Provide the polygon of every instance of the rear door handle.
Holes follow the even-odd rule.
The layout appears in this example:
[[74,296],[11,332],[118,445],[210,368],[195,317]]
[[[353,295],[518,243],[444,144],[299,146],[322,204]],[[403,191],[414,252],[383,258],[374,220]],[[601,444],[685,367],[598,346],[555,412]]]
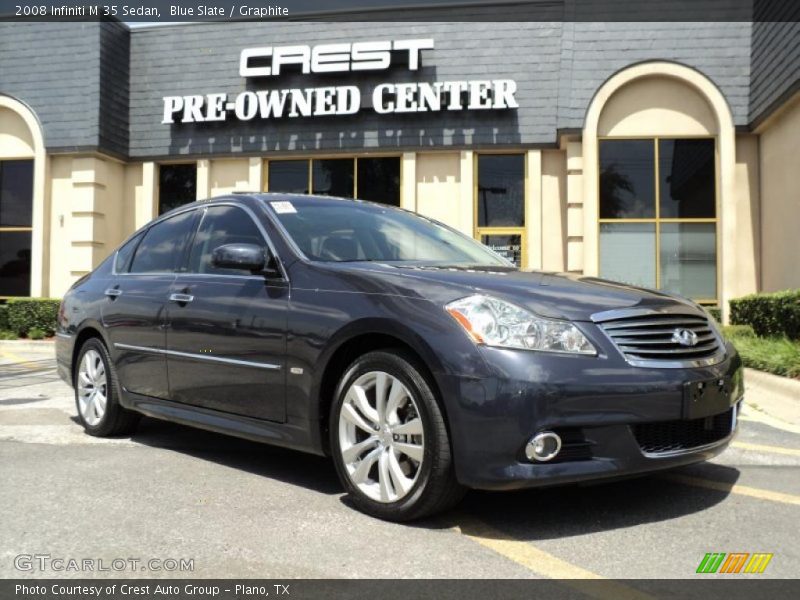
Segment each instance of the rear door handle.
[[174,293],[169,296],[169,300],[173,302],[180,303],[188,303],[193,301],[194,297],[195,296],[187,294],[181,293]]
[[110,298],[113,299],[123,294],[122,290],[115,288],[109,288],[105,290],[104,294]]

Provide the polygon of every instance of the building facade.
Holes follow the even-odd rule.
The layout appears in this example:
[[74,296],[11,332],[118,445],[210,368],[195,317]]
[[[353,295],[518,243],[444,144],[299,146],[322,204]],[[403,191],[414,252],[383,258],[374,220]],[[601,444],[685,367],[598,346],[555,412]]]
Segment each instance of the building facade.
[[120,22],[0,23],[0,296],[59,296],[133,232],[160,213],[182,203],[236,191],[313,192],[385,202],[436,218],[491,246],[525,268],[582,273],[680,293],[710,305],[726,306],[730,297],[800,286],[794,249],[800,225],[800,52],[798,23],[446,22],[249,22],[130,28]]

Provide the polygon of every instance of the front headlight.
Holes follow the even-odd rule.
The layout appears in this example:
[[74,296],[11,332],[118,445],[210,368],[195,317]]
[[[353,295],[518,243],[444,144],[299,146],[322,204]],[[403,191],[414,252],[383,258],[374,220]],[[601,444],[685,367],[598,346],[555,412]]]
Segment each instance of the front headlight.
[[570,322],[543,318],[517,306],[496,298],[480,295],[474,295],[446,304],[445,309],[463,328],[476,343],[500,347],[551,352],[596,355],[596,350],[581,332]]

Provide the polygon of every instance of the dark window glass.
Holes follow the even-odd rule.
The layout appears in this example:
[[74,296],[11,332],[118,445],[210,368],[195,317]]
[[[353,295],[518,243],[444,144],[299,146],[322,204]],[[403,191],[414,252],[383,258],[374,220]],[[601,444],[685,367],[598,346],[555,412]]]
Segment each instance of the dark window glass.
[[189,261],[189,271],[197,273],[242,274],[250,274],[249,270],[239,269],[218,268],[212,265],[211,260],[213,251],[220,246],[228,244],[244,243],[265,247],[264,238],[250,216],[244,210],[231,206],[216,206],[208,209],[202,221],[194,240]]
[[524,227],[525,200],[524,195],[524,155],[481,155],[478,159],[478,227]]
[[116,273],[124,273],[128,272],[133,255],[138,243],[143,236],[140,234],[131,239],[118,250],[115,260],[114,269]]
[[660,218],[713,218],[715,214],[715,152],[714,141],[710,139],[686,139],[668,140],[659,140]]
[[0,162],[0,227],[30,227],[32,223],[33,174],[33,160],[11,160]]
[[130,273],[150,273],[173,272],[179,267],[187,237],[191,232],[195,221],[196,211],[190,210],[158,223],[150,228],[137,248],[130,269]]
[[655,218],[655,164],[653,140],[602,140],[599,145],[600,175],[600,218]]
[[515,264],[517,267],[521,266],[522,250],[522,240],[521,235],[517,234],[507,235],[493,235],[481,235],[481,242],[496,253]]
[[20,232],[0,231],[0,296],[30,296],[31,250],[31,231]]
[[323,159],[313,161],[312,168],[312,189],[314,194],[334,196],[348,198],[354,198],[354,159]]
[[400,159],[396,157],[382,157],[378,158],[358,158],[358,195],[360,199],[396,206],[400,206]]
[[284,161],[270,161],[268,169],[268,184],[270,192],[296,193],[309,194],[309,164],[307,160],[286,160]]
[[172,209],[196,200],[197,164],[181,164],[179,165],[161,165],[159,169],[159,215]]
[[406,262],[415,265],[458,266],[508,266],[503,260],[476,241],[422,216],[386,206],[342,200],[322,200],[313,198],[292,199],[292,210],[278,210],[273,206],[274,214],[303,253],[311,260],[343,262],[352,261]]

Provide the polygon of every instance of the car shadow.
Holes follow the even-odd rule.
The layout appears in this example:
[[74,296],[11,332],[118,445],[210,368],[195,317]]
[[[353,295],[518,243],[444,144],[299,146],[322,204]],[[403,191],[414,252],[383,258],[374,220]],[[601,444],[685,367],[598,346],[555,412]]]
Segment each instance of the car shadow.
[[730,493],[727,489],[710,489],[679,482],[682,477],[699,478],[721,483],[723,488],[733,486],[741,474],[738,469],[711,463],[703,463],[657,474],[605,483],[507,492],[470,491],[455,511],[440,518],[418,523],[423,528],[459,527],[464,534],[500,539],[511,539],[529,541],[565,538],[628,528],[643,524],[668,521],[704,511],[724,501]]
[[136,443],[177,452],[224,466],[299,486],[325,494],[338,494],[343,492],[330,459],[302,452],[295,451],[169,422],[143,417],[136,431],[130,439]]

